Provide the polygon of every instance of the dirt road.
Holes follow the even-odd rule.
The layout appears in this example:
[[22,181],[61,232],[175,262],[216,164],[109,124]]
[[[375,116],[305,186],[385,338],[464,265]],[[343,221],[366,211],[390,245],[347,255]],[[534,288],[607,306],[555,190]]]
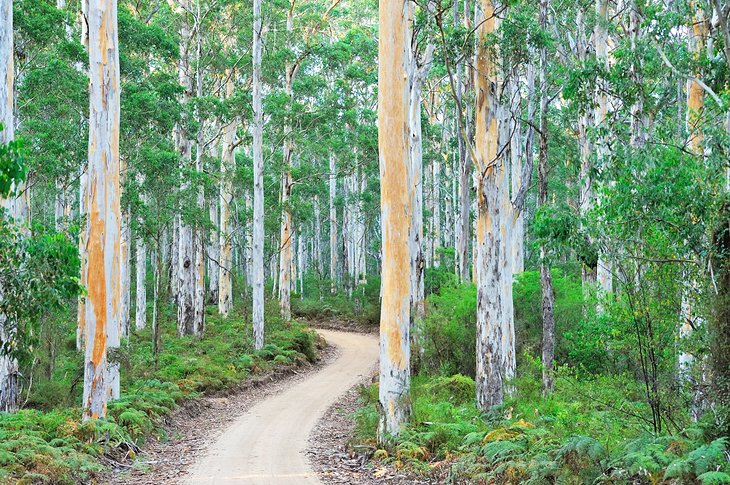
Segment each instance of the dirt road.
[[220,436],[193,470],[186,483],[190,485],[217,484],[234,484],[261,485],[317,484],[321,483],[311,468],[304,453],[309,435],[319,419],[336,399],[361,380],[363,375],[370,372],[377,359],[378,345],[376,336],[320,330],[325,339],[339,349],[339,355],[330,365],[282,393],[270,397],[260,402],[239,418]]

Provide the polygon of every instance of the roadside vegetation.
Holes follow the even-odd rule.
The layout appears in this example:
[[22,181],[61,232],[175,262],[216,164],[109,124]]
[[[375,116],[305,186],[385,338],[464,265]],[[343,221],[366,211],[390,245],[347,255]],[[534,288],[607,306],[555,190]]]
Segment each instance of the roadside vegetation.
[[[554,392],[546,397],[542,394],[540,353],[541,317],[539,273],[527,271],[514,284],[519,377],[508,384],[513,391],[503,404],[485,413],[478,410],[474,401],[475,286],[453,284],[446,275],[440,275],[445,284],[431,287],[434,292],[428,299],[428,315],[424,323],[424,364],[412,381],[412,416],[404,431],[386,446],[377,444],[378,398],[377,384],[362,388],[353,445],[370,451],[375,466],[392,466],[430,477],[440,483],[501,483],[505,484],[584,483],[644,483],[711,484],[730,483],[730,442],[718,425],[719,409],[710,410],[698,421],[691,420],[691,396],[678,385],[669,367],[658,376],[664,426],[654,430],[651,404],[635,350],[636,333],[630,320],[623,319],[616,301],[607,316],[583,315],[583,296],[579,271],[570,266],[554,269],[557,367]],[[433,273],[431,281],[440,279]]]
[[172,313],[173,307],[167,308],[162,327],[162,352],[156,366],[152,348],[153,342],[150,329],[131,335],[134,345],[122,345],[117,356],[123,371],[121,399],[110,402],[106,419],[81,422],[81,399],[82,357],[75,349],[75,323],[72,318],[57,323],[60,335],[44,342],[44,348],[53,345],[56,351],[37,352],[24,377],[29,381],[23,409],[15,413],[0,413],[0,483],[88,483],[115,460],[131,463],[150,435],[166,439],[161,419],[189,399],[234,391],[237,385],[250,376],[314,362],[318,359],[318,336],[298,322],[284,323],[278,316],[278,310],[271,306],[267,311],[267,343],[262,350],[254,352],[250,322],[238,308],[225,320],[210,310],[206,318],[206,339],[190,336],[178,337]]

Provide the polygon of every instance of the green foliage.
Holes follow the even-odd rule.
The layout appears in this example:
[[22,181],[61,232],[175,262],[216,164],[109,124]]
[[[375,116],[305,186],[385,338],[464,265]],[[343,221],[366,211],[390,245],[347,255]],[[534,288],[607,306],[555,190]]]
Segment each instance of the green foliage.
[[[98,456],[105,454],[122,459],[126,456],[133,459],[138,446],[142,445],[148,436],[162,433],[162,418],[170,413],[184,400],[204,394],[232,389],[250,374],[265,372],[277,366],[289,366],[317,360],[317,341],[314,333],[299,323],[285,324],[274,314],[267,314],[267,344],[263,351],[254,352],[246,320],[239,316],[236,309],[227,320],[211,315],[208,320],[206,339],[178,338],[174,322],[164,320],[162,325],[164,350],[155,369],[150,330],[132,336],[130,350],[121,349],[119,359],[123,369],[121,399],[109,402],[107,420],[81,422],[81,413],[78,407],[81,391],[72,383],[82,366],[72,338],[68,348],[61,349],[50,375],[38,375],[29,396],[30,403],[47,411],[24,410],[14,414],[0,414],[0,469],[6,476],[0,475],[0,480],[26,480],[30,483],[78,483],[91,481],[104,467],[98,463]],[[66,335],[71,335],[76,322],[65,322]]]
[[[449,400],[433,389],[442,389],[445,383],[465,383],[470,380],[462,376],[431,378],[420,376],[413,379],[412,399],[413,415],[409,424],[388,448],[375,453],[375,458],[428,475],[433,471],[425,462],[448,460],[449,479],[456,483],[477,483],[481,480],[491,483],[511,484],[574,483],[658,483],[665,479],[669,483],[726,483],[730,465],[726,457],[730,450],[726,437],[704,442],[703,433],[695,427],[677,435],[655,435],[645,431],[646,423],[632,416],[644,405],[629,402],[623,395],[624,382],[611,379],[574,381],[558,377],[554,395],[544,400],[539,391],[539,380],[532,384],[529,377],[515,381],[516,393],[502,408],[487,415],[479,413],[471,400]],[[377,407],[377,385],[361,391],[361,406],[356,413],[355,442],[374,445],[378,418]]]

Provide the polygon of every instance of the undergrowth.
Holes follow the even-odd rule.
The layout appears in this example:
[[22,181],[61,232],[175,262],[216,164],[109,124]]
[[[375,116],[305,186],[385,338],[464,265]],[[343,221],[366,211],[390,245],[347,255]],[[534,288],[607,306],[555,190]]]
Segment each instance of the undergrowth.
[[626,379],[596,379],[577,381],[569,376],[557,378],[555,395],[547,399],[537,398],[531,388],[540,386],[539,380],[531,377],[516,382],[516,394],[501,407],[487,414],[479,413],[473,402],[473,379],[459,375],[448,377],[417,377],[412,380],[412,418],[402,433],[386,448],[379,448],[376,440],[377,418],[377,385],[361,388],[362,405],[356,413],[355,443],[375,448],[375,460],[452,484],[547,484],[551,483],[570,484],[608,483],[617,484],[730,484],[730,443],[727,436],[708,441],[700,422],[671,434],[653,435],[633,413],[642,405],[631,401],[623,393],[627,385]]
[[202,395],[228,391],[252,374],[261,373],[280,367],[303,364],[317,360],[316,335],[299,323],[285,324],[276,315],[277,311],[267,311],[265,348],[257,352],[253,350],[250,324],[238,309],[227,320],[208,312],[205,338],[177,337],[174,322],[168,319],[163,326],[162,348],[157,369],[154,364],[151,332],[146,330],[132,336],[130,342],[125,342],[118,353],[123,376],[121,399],[109,403],[107,419],[81,423],[80,396],[81,360],[70,339],[63,351],[56,357],[49,376],[47,362],[36,362],[37,381],[26,396],[29,407],[14,414],[0,413],[0,483],[52,483],[71,484],[92,482],[104,468],[103,457],[116,460],[133,459],[149,435],[165,439],[160,418],[168,414],[183,401]]

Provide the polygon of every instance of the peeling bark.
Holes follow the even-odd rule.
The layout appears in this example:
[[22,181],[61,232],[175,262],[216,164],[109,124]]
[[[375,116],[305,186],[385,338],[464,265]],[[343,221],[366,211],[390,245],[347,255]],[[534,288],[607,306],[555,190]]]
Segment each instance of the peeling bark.
[[478,407],[483,410],[502,403],[505,391],[505,382],[514,376],[514,332],[511,300],[512,296],[511,275],[509,261],[511,256],[505,226],[511,223],[511,204],[505,204],[505,190],[509,190],[509,173],[506,161],[498,155],[500,113],[498,109],[499,87],[495,54],[487,48],[487,38],[498,29],[494,3],[489,0],[480,0],[481,14],[477,35],[477,59],[475,77],[476,100],[475,151],[479,159],[475,161],[477,172],[477,218],[476,243],[477,319],[476,368],[476,398]]
[[412,214],[411,177],[409,163],[409,131],[408,127],[409,97],[408,73],[410,66],[410,2],[386,1],[379,4],[380,33],[378,79],[378,121],[381,194],[382,254],[383,259],[382,278],[382,299],[380,329],[380,347],[379,398],[381,417],[378,436],[381,442],[388,441],[388,436],[398,435],[410,414],[410,297],[411,293],[409,232]]
[[108,398],[118,392],[119,364],[108,360],[107,349],[118,348],[120,340],[120,320],[121,316],[120,287],[121,232],[119,134],[120,98],[118,38],[117,31],[117,0],[91,0],[88,4],[89,63],[90,81],[89,156],[87,182],[88,217],[85,232],[87,256],[85,261],[88,293],[84,304],[85,342],[83,409],[83,419],[105,418]]

